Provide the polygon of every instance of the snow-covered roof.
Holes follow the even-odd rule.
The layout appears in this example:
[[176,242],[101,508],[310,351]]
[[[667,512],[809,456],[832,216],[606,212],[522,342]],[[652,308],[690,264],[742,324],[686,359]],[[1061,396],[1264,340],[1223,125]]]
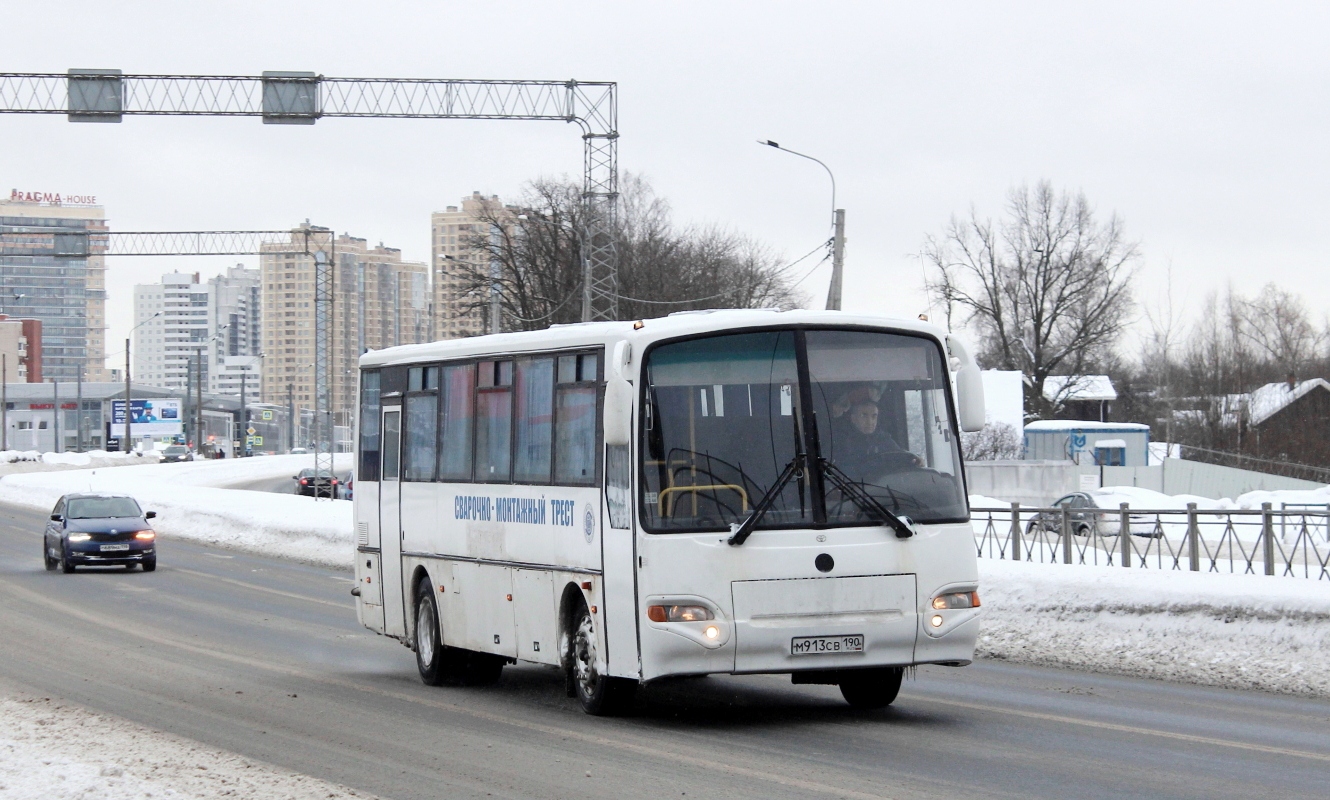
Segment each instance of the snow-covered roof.
[[1259,425],[1266,420],[1290,404],[1318,388],[1330,391],[1330,383],[1320,377],[1295,383],[1292,387],[1288,382],[1270,383],[1258,388],[1246,397],[1249,419],[1252,425]]
[[1049,376],[1044,379],[1044,396],[1049,401],[1109,401],[1116,400],[1118,396],[1110,378],[1105,375],[1082,375],[1078,376]]
[[1041,420],[1025,424],[1025,431],[1049,432],[1094,431],[1102,433],[1118,432],[1123,433],[1137,433],[1149,430],[1149,426],[1141,423],[1107,422],[1072,420]]
[[1127,445],[1126,441],[1122,439],[1103,439],[1101,440],[1097,440],[1094,444],[1094,449],[1104,449],[1125,448]]

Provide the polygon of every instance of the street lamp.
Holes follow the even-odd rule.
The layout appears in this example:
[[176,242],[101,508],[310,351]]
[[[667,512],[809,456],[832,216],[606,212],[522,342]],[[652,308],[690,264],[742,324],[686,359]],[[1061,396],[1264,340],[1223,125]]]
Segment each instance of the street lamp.
[[836,207],[836,183],[834,175],[828,166],[818,158],[785,148],[775,141],[769,140],[758,140],[758,143],[817,163],[826,171],[831,181],[832,195],[833,255],[833,268],[826,306],[827,310],[841,310],[843,263],[845,236],[845,211]]

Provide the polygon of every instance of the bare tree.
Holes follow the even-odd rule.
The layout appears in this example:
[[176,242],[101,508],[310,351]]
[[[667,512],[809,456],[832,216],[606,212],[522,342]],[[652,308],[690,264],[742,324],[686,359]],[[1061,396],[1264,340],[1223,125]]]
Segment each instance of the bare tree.
[[1045,382],[1050,375],[1080,375],[1111,355],[1134,307],[1130,285],[1138,255],[1136,246],[1125,239],[1120,220],[1115,216],[1100,224],[1083,194],[1057,193],[1047,181],[1034,187],[1014,189],[1009,195],[1006,221],[997,225],[972,210],[968,220],[953,218],[940,238],[929,237],[923,250],[933,272],[928,287],[945,301],[948,320],[972,327],[978,335],[981,362],[986,366],[1021,371],[1032,381],[1026,404],[1026,415],[1037,419],[1054,413],[1077,387],[1070,380],[1051,398],[1044,397]]
[[962,433],[961,438],[963,457],[965,461],[1006,460],[1023,458],[1024,446],[1020,436],[1012,425],[1005,423],[987,423],[980,431],[972,433]]
[[1284,290],[1271,283],[1266,285],[1256,297],[1250,300],[1238,300],[1238,306],[1242,321],[1242,333],[1272,365],[1282,373],[1280,377],[1302,374],[1319,354],[1325,343],[1325,331],[1316,329],[1309,316],[1305,306],[1297,295]]
[[[714,227],[677,229],[672,223],[669,205],[640,176],[626,175],[621,182],[620,213],[616,244],[619,258],[619,317],[626,319],[652,317],[675,311],[705,308],[799,307],[804,301],[788,281],[780,258],[747,237]],[[504,329],[541,329],[553,323],[579,321],[581,314],[582,273],[580,186],[567,181],[533,181],[515,205],[488,204],[466,242],[481,258],[460,264],[459,274],[474,308],[487,308],[492,291],[498,290]]]

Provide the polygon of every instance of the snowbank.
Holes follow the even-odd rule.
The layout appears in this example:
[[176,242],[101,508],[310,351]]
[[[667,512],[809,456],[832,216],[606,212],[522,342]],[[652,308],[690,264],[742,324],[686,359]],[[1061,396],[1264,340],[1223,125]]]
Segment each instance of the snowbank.
[[1227,687],[1330,697],[1330,594],[1324,582],[1253,576],[1024,563],[980,558],[979,565],[984,616],[978,654],[985,657]]
[[[10,475],[0,478],[0,501],[49,510],[62,494],[79,491],[123,492],[134,496],[144,508],[159,512],[153,523],[165,543],[173,537],[198,541],[241,550],[335,567],[348,567],[354,551],[352,509],[350,501],[327,501],[294,495],[216,488],[244,480],[275,479],[291,475],[314,462],[310,455],[144,465],[112,469],[92,469]],[[341,456],[336,463],[338,469],[350,468],[349,456]]]
[[342,786],[280,769],[116,718],[42,699],[0,699],[0,796],[17,800],[56,800],[130,798],[195,798],[240,797],[264,800],[369,797]]

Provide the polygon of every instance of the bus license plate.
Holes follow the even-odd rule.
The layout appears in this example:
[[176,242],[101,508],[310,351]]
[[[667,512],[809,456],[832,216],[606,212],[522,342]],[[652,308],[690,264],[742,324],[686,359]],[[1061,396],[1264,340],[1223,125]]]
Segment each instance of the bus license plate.
[[129,550],[129,544],[104,544],[100,546],[100,551],[104,552],[111,551],[125,551]]
[[791,643],[791,655],[799,655],[834,654],[841,653],[859,653],[864,652],[864,635],[860,634],[853,635],[829,636],[793,637]]

